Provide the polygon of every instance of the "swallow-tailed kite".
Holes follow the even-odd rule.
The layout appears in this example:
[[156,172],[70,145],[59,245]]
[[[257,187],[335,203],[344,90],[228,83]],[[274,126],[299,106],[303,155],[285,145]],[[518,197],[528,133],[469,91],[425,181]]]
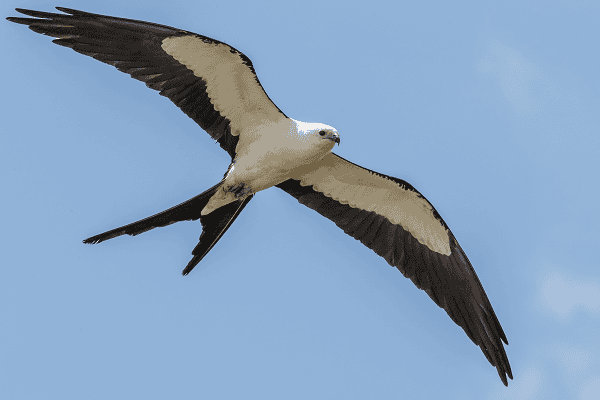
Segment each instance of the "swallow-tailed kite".
[[273,103],[265,92],[248,57],[225,43],[187,31],[142,21],[112,17],[57,7],[63,14],[16,9],[21,13],[35,18],[8,17],[9,21],[27,25],[35,32],[57,38],[53,42],[112,65],[167,97],[212,137],[231,157],[231,163],[221,181],[201,194],[172,208],[137,222],[86,239],[84,243],[96,243],[125,234],[134,235],[183,220],[200,220],[203,229],[198,244],[192,251],[193,257],[182,273],[186,276],[214,246],[257,192],[276,186],[328,219],[396,267],[451,317],[481,349],[491,364],[495,366],[504,384],[512,373],[502,342],[509,344],[480,281],[467,257],[443,219],[423,195],[405,181],[369,170],[345,160],[331,151],[335,143],[340,143],[339,134],[333,127],[318,123],[306,123],[289,118]]

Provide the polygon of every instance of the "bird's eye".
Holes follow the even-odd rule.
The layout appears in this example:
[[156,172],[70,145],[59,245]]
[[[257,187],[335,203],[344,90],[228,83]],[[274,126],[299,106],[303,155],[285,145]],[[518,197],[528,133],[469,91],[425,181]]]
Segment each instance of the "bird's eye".
[[319,134],[322,138],[323,137],[326,135],[326,131],[322,130],[319,132]]

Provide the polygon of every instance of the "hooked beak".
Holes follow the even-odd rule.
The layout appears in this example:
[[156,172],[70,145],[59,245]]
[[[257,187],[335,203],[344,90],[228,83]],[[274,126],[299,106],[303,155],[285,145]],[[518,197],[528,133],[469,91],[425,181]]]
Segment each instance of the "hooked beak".
[[333,141],[338,144],[338,147],[340,143],[340,139],[339,134],[335,133],[334,136]]

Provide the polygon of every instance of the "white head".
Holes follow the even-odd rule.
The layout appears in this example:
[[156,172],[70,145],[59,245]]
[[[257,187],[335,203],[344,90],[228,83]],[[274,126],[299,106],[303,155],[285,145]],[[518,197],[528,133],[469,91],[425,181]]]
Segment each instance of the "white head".
[[315,146],[322,147],[327,147],[328,152],[332,149],[335,143],[340,144],[340,136],[336,129],[328,125],[317,123],[308,123],[294,120],[297,125],[298,135],[301,140]]

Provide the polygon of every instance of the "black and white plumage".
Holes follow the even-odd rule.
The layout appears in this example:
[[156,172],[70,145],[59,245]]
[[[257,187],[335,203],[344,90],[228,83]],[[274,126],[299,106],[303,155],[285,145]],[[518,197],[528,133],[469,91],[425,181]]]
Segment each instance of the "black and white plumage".
[[16,9],[21,13],[35,18],[8,17],[9,21],[27,25],[33,31],[57,38],[53,42],[112,65],[167,97],[211,136],[231,157],[232,161],[222,181],[196,197],[151,217],[86,239],[84,243],[97,243],[125,234],[134,235],[183,220],[200,220],[203,230],[191,260],[183,271],[186,276],[214,246],[257,192],[276,186],[327,218],[397,268],[430,296],[461,327],[497,370],[504,384],[512,374],[503,344],[508,342],[484,290],[472,266],[451,231],[432,205],[413,187],[405,181],[362,168],[330,152],[335,144],[340,142],[339,132],[327,125],[301,122],[288,118],[269,98],[260,84],[250,60],[242,53],[222,42],[190,32],[146,22],[106,16],[57,7],[63,14]]

